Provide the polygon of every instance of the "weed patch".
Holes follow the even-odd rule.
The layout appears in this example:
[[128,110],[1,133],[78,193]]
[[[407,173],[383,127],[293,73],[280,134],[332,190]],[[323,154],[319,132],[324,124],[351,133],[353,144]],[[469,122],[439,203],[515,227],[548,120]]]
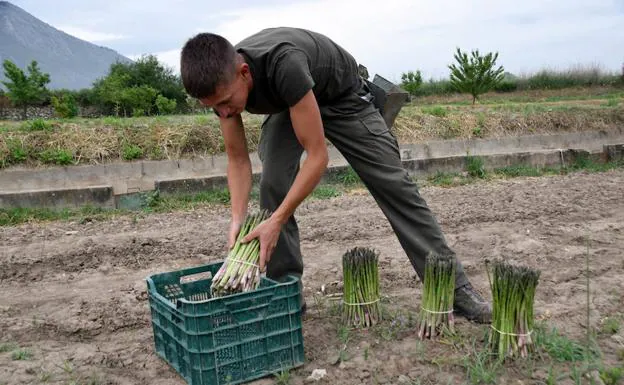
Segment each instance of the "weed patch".
[[33,358],[33,353],[28,349],[17,349],[12,352],[11,357],[13,361],[29,360]]
[[6,342],[0,344],[0,353],[12,352],[12,351],[17,349],[18,347],[18,345],[12,342]]
[[[535,329],[536,333],[535,346],[542,349],[554,360],[560,362],[573,362],[582,361],[588,358],[593,358],[598,357],[598,351],[592,346],[588,347],[577,341],[571,339],[562,334],[554,327],[548,330],[545,326],[536,324]],[[590,357],[587,356],[589,352]]]
[[466,161],[466,169],[469,175],[473,177],[482,179],[486,177],[487,173],[485,169],[483,158],[475,156],[467,156]]
[[427,114],[442,118],[442,117],[446,117],[448,114],[448,110],[445,108],[441,106],[435,106],[431,107],[423,107],[421,111],[425,114]]

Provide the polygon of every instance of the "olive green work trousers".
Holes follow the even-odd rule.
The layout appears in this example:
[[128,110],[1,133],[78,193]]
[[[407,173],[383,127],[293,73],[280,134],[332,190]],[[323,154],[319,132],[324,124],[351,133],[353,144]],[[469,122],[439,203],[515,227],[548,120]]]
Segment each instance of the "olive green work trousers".
[[[360,178],[388,220],[406,254],[418,275],[423,281],[426,255],[430,252],[455,256],[455,252],[449,247],[438,223],[427,204],[420,194],[417,186],[402,165],[397,140],[372,102],[361,98],[367,91],[363,88],[349,94],[330,105],[320,107],[326,137],[341,153]],[[267,116],[263,122],[258,152],[262,163],[262,173],[260,177],[260,206],[272,212],[277,209],[287,194],[298,172],[301,156],[304,150],[295,136],[288,110],[280,113]],[[267,267],[267,277],[280,280],[288,274],[302,277],[304,264],[300,246],[300,234],[294,214],[283,227],[278,241]],[[456,278],[456,288],[468,283],[461,262],[457,261]]]

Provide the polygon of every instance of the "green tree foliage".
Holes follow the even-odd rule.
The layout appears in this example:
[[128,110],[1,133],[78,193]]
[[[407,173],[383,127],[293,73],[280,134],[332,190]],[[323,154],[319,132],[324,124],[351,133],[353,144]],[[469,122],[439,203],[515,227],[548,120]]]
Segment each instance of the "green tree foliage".
[[113,64],[108,75],[104,78],[100,79],[95,82],[93,90],[97,104],[107,112],[112,112],[118,115],[127,107],[122,105],[123,99],[123,93],[129,81],[130,76],[124,72],[120,64]]
[[1,82],[7,87],[7,93],[9,98],[14,105],[18,107],[23,107],[23,118],[26,119],[26,110],[29,105],[40,103],[46,100],[48,92],[46,85],[50,82],[50,78],[49,74],[40,72],[37,61],[33,60],[27,68],[28,75],[14,63],[6,58],[3,63],[5,77],[9,80]]
[[95,81],[93,91],[97,104],[107,112],[126,116],[131,114],[135,115],[150,114],[155,111],[161,111],[156,104],[157,96],[161,95],[168,100],[173,100],[177,107],[184,106],[186,102],[186,94],[180,79],[174,74],[172,69],[166,67],[160,63],[154,55],[146,55],[132,63],[115,63],[111,65],[108,75]]
[[423,82],[421,72],[420,70],[415,71],[417,72],[410,71],[406,73],[402,73],[401,79],[402,79],[401,87],[408,92],[413,95],[415,95],[418,89]]
[[461,52],[458,47],[454,57],[458,65],[453,64],[448,66],[451,71],[450,79],[452,86],[461,93],[468,93],[473,96],[473,104],[477,101],[478,96],[491,90],[497,86],[504,78],[504,68],[501,66],[495,69],[495,64],[498,57],[498,53],[488,53],[484,56],[480,55],[479,50],[473,50],[469,58],[467,53]]
[[52,95],[51,99],[51,103],[57,115],[63,118],[72,118],[78,115],[78,107],[75,98],[73,94],[69,92],[65,92],[58,95]]
[[179,104],[184,102],[186,98],[186,94],[182,83],[179,77],[175,75],[172,69],[161,64],[155,56],[151,55],[145,55],[138,59],[131,67],[131,74],[134,85],[147,85],[157,90],[160,94],[169,99],[173,99]]
[[146,85],[139,86],[134,86],[123,89],[122,96],[121,94],[122,105],[132,112],[132,116],[139,116],[151,114],[158,92],[158,91],[151,87]]
[[170,114],[174,112],[176,108],[176,100],[172,99],[169,99],[161,95],[158,95],[156,99],[156,106],[158,110],[159,114],[163,115],[168,114]]

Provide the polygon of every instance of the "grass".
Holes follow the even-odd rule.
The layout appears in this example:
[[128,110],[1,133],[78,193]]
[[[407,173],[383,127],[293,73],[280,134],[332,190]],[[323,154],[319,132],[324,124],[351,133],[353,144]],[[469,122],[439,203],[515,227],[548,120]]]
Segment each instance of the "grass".
[[474,156],[466,156],[466,168],[469,176],[476,178],[481,178],[481,179],[485,178],[487,174],[484,163],[483,158]]
[[620,384],[624,377],[624,366],[620,366],[618,367],[614,367],[602,368],[599,372],[600,379],[603,381],[605,385],[615,385]]
[[17,349],[18,349],[19,346],[15,343],[11,342],[5,342],[0,344],[0,353],[12,352],[13,351]]
[[[528,176],[533,177],[564,174],[571,172],[603,172],[624,167],[624,162],[600,163],[579,155],[576,161],[567,167],[548,167],[544,168],[525,165],[519,165],[487,170],[479,157],[468,157],[466,173],[454,172],[438,172],[426,178],[421,184],[444,187],[454,187],[472,183],[482,180],[493,180],[503,178],[511,178]],[[103,220],[119,216],[136,215],[137,211],[125,209],[107,209],[95,207],[85,206],[79,209],[66,209],[56,210],[41,208],[14,208],[10,209],[0,208],[0,226],[13,226],[28,222],[41,221],[76,221],[81,222]],[[138,212],[143,214],[189,210],[216,205],[230,205],[230,192],[225,188],[218,188],[204,191],[199,193],[163,196],[155,192],[144,193],[142,206]],[[360,191],[365,187],[352,169],[348,168],[330,176],[315,189],[308,200],[330,199],[355,191]],[[250,198],[252,202],[258,202],[259,198],[258,186],[254,183]]]
[[427,178],[430,184],[444,187],[448,187],[455,186],[459,185],[461,180],[464,180],[461,173],[455,172],[446,172],[438,171],[433,175]]
[[287,385],[290,383],[291,375],[289,371],[287,370],[283,370],[278,373],[275,374],[276,384],[279,385]]
[[558,362],[577,362],[598,357],[598,352],[595,346],[588,346],[580,342],[571,339],[566,336],[553,327],[549,329],[543,324],[536,323],[535,328],[536,332],[535,337],[535,346],[547,353],[552,359]]
[[493,355],[486,350],[480,350],[476,348],[476,344],[473,340],[473,346],[470,353],[466,355],[463,361],[467,376],[471,384],[496,384],[500,370],[502,369],[502,363],[498,360],[493,359]]
[[603,334],[610,335],[617,334],[621,329],[621,319],[618,317],[613,316],[615,317],[607,317],[607,318],[603,320],[601,327],[601,331]]
[[34,209],[26,208],[18,208],[6,209],[0,208],[0,226],[12,226],[22,223],[34,221],[77,220],[81,221],[88,220],[104,219],[119,214],[126,212],[122,210],[111,210],[86,206],[80,209],[65,209],[56,211],[51,209],[39,208]]
[[598,162],[580,154],[571,165],[564,167],[540,167],[522,164],[497,168],[487,170],[481,157],[467,156],[466,167],[464,173],[452,172],[438,172],[426,178],[427,184],[443,187],[455,187],[475,182],[482,179],[491,180],[507,178],[526,177],[538,177],[550,175],[560,175],[572,172],[577,172],[581,171],[594,173],[607,171],[624,167],[624,162],[620,161],[608,162]]
[[43,371],[43,370],[39,373],[38,378],[39,382],[43,383],[47,383],[53,378],[53,374],[51,372]]
[[125,144],[123,147],[122,152],[122,156],[124,160],[130,160],[139,159],[143,157],[143,149],[139,146],[135,144]]
[[335,186],[329,185],[318,185],[313,191],[311,195],[313,198],[320,199],[328,199],[342,195],[341,194],[341,192]]
[[12,352],[11,356],[12,360],[17,361],[29,360],[33,358],[33,352],[28,349],[17,349]]
[[446,117],[448,113],[447,109],[441,106],[435,106],[431,107],[423,107],[422,109],[422,113],[432,115],[438,117]]
[[[209,114],[121,118],[117,117],[34,120],[20,122],[0,121],[0,167],[10,167],[16,165],[36,166],[103,163],[118,161],[176,159],[219,154],[224,153],[224,144],[216,116]],[[499,94],[491,93],[482,97],[479,105],[473,107],[465,94],[419,98],[401,109],[393,130],[400,143],[420,142],[426,140],[483,138],[536,133],[616,129],[624,124],[624,90],[620,87],[594,87],[580,89],[525,91]],[[262,116],[243,114],[249,151],[255,151],[260,139]]]

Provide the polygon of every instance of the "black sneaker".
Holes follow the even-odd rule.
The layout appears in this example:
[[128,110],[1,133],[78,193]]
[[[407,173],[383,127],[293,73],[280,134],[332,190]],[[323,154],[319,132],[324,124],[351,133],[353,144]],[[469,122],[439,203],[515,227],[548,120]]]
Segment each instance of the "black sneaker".
[[480,323],[491,323],[492,315],[492,310],[491,305],[480,296],[474,289],[470,283],[469,283],[455,290],[454,310],[456,315],[465,317],[466,319]]

